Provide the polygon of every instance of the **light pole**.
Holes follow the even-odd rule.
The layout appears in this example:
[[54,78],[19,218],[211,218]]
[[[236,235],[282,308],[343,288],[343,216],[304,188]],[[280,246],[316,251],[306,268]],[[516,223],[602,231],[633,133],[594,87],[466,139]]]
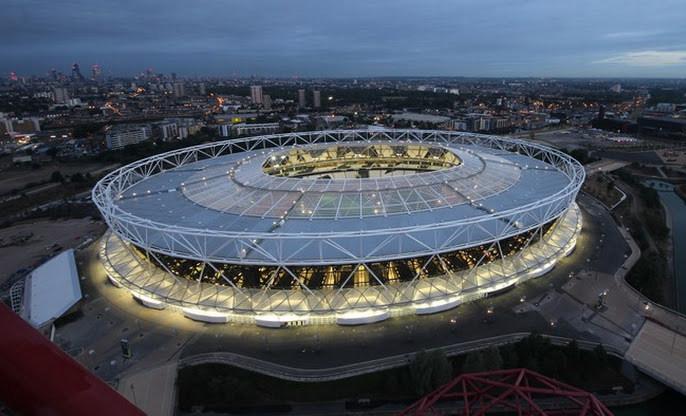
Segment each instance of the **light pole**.
[[134,403],[137,407],[137,400],[135,395],[135,391],[133,381],[130,386],[130,387],[132,394],[134,402]]

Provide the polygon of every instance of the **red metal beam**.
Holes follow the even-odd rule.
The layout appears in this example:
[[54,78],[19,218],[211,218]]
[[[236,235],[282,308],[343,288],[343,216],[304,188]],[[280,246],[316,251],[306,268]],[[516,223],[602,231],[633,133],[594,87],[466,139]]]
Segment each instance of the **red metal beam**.
[[[512,369],[461,375],[413,404],[399,414],[402,415],[429,415],[436,414],[435,406],[440,401],[449,401],[464,407],[463,415],[482,415],[498,406],[516,410],[520,416],[523,410],[532,415],[613,415],[596,397],[589,393],[553,379],[525,369]],[[537,396],[564,399],[564,408],[545,410]]]
[[4,304],[0,306],[0,326],[3,332],[0,338],[0,401],[20,415],[81,415],[96,414],[100,416],[133,415],[145,415],[142,411],[93,374],[10,310]]

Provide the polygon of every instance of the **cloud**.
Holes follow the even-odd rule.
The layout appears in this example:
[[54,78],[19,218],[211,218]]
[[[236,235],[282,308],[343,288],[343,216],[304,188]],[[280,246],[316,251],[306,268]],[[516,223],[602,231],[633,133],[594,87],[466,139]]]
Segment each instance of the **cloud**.
[[655,30],[651,31],[645,31],[628,31],[608,33],[604,35],[604,38],[611,39],[631,39],[648,37],[657,36],[665,32]]
[[646,76],[654,75],[683,77],[682,66],[660,63],[666,59],[643,58],[650,63],[626,65],[633,58],[618,54],[623,51],[684,50],[686,8],[682,7],[684,0],[660,0],[660,5],[646,13],[645,3],[620,0],[561,2],[546,0],[466,0],[458,2],[426,0],[419,6],[411,0],[350,0],[330,3],[319,0],[236,2],[209,0],[120,0],[4,0],[0,18],[0,74],[12,71],[24,74],[44,74],[50,67],[69,72],[72,62],[79,61],[84,68],[98,61],[104,73],[133,74],[150,67],[159,72],[185,74],[223,74],[237,72],[245,74],[319,76],[362,75],[544,75],[589,76],[614,73],[621,69],[623,75]]
[[646,51],[639,51],[626,53],[592,62],[598,64],[624,64],[632,66],[649,67],[674,66],[677,65],[686,65],[686,50],[674,51],[661,51],[650,50]]

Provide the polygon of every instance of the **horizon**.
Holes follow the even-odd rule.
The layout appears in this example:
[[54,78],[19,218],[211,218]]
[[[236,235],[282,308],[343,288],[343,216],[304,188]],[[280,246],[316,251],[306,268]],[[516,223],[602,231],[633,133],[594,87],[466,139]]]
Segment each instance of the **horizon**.
[[[601,76],[520,76],[514,75],[492,76],[448,75],[370,75],[348,76],[321,76],[299,77],[284,75],[263,76],[259,75],[246,75],[238,76],[234,74],[218,75],[186,75],[171,71],[160,71],[153,73],[155,77],[160,76],[169,77],[175,74],[178,79],[197,79],[224,80],[233,79],[239,81],[251,80],[257,82],[264,80],[281,80],[304,81],[329,80],[378,80],[395,79],[418,80],[429,79],[448,80],[488,80],[492,81],[503,80],[539,81],[546,80],[554,81],[571,80],[598,81],[677,81],[686,80],[686,74],[682,76]],[[111,79],[134,79],[145,77],[146,73],[140,72],[135,74],[105,74],[104,76]],[[33,73],[25,74],[9,71],[18,77],[39,78],[49,77],[49,73]],[[71,69],[62,71],[56,68],[51,68],[66,75],[71,72]],[[85,73],[83,78],[90,78]],[[2,73],[6,75],[10,73]]]

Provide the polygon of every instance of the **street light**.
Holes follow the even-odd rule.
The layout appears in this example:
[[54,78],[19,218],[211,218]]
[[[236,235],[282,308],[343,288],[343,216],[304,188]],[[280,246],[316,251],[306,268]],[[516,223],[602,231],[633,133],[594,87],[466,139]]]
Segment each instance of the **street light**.
[[134,402],[134,405],[138,406],[137,405],[137,401],[135,393],[134,385],[132,381],[130,387],[132,394]]
[[487,308],[486,315],[486,319],[483,321],[487,323],[488,323],[492,322],[494,315],[494,309],[493,305],[491,305]]

